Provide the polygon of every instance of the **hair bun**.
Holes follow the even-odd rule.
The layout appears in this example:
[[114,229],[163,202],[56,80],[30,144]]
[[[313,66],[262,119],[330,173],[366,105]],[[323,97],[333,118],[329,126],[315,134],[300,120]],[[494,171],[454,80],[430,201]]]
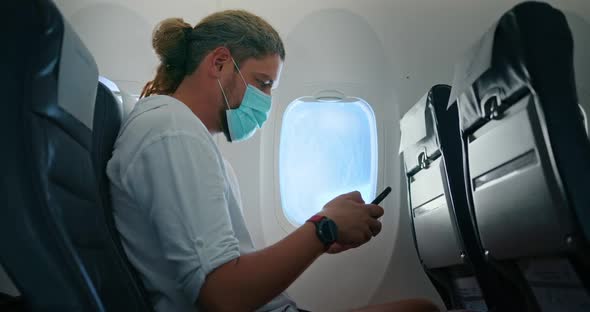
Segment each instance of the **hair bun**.
[[167,67],[179,67],[185,64],[187,44],[189,39],[192,26],[180,18],[168,18],[159,23],[155,28],[152,37],[152,45],[161,62]]

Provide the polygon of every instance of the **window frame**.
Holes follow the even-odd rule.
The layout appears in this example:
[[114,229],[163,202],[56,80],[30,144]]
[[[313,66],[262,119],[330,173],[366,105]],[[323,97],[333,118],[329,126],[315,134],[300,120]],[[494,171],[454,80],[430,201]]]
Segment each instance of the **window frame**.
[[[358,105],[365,112],[369,122],[371,137],[371,170],[370,181],[373,185],[369,195],[371,198],[375,196],[380,177],[379,170],[380,165],[379,130],[375,113],[371,105],[366,101],[359,97],[349,97],[343,96],[325,97],[305,96],[294,99],[286,105],[279,119],[280,121],[276,128],[275,136],[278,146],[275,150],[276,170],[274,177],[277,187],[275,202],[275,215],[280,225],[285,231],[289,232],[302,225],[288,217],[286,208],[283,204],[283,197],[281,181],[281,161],[280,157],[281,153],[283,128],[290,111],[298,104],[307,102],[318,103],[348,103]],[[323,207],[317,207],[318,213]],[[368,201],[370,199],[364,198]]]

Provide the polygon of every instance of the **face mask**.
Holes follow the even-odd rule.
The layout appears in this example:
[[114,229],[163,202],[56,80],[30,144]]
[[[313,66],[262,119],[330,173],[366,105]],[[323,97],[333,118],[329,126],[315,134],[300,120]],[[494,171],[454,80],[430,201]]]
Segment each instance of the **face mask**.
[[228,108],[226,111],[227,122],[229,134],[229,138],[231,142],[237,142],[245,140],[251,137],[257,129],[261,127],[267,119],[271,108],[271,97],[250,84],[247,84],[238,66],[232,58],[240,76],[246,86],[246,90],[239,107],[235,109],[231,109],[222,85],[218,78],[218,83],[221,89],[225,101]]

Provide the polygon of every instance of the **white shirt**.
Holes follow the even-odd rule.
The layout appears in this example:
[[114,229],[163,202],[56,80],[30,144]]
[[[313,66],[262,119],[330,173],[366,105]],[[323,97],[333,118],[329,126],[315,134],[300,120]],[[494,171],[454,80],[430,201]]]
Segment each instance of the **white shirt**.
[[[111,191],[115,221],[126,253],[141,277],[156,311],[195,311],[195,303],[207,275],[217,267],[245,253],[254,251],[253,243],[245,225],[239,201],[239,191],[233,171],[229,170],[208,130],[185,104],[169,96],[159,95],[140,100],[122,126],[114,148],[113,156],[107,165],[107,174],[111,182]],[[296,305],[285,295],[281,294],[263,307],[259,311],[297,311]]]

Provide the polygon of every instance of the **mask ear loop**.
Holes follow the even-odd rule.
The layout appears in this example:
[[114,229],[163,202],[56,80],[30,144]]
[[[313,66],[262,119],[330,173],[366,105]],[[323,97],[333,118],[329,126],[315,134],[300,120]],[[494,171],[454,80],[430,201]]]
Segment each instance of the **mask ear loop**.
[[217,79],[217,81],[219,85],[223,96],[227,107],[228,107],[228,110],[231,110],[231,106],[230,108],[229,103],[223,88],[221,84],[219,79]]
[[235,61],[235,58],[234,60],[232,56],[232,60],[235,66],[238,71],[238,72],[246,87],[247,87],[247,84],[237,64]]

